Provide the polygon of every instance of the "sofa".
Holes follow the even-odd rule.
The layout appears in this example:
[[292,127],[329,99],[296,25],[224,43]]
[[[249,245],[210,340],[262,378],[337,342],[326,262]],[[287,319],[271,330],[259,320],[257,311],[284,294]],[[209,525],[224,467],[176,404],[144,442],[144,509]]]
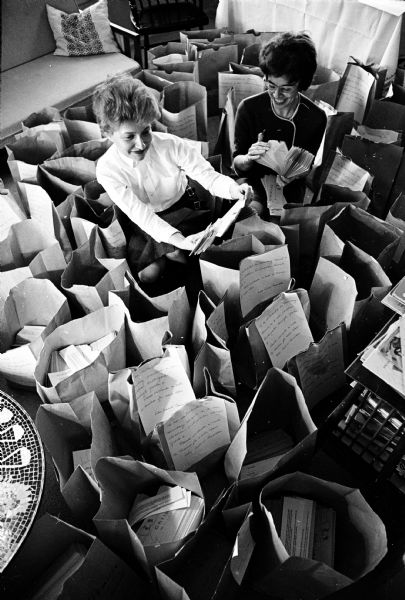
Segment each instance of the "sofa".
[[94,87],[110,74],[125,72],[138,72],[141,68],[138,60],[140,55],[139,36],[135,33],[130,20],[128,0],[108,0],[108,14],[112,31],[122,52],[84,56],[54,56],[55,42],[47,17],[46,4],[68,13],[76,12],[93,4],[96,0],[2,0],[1,76],[0,135],[0,149],[22,129],[21,123],[27,116],[48,106],[56,107],[59,111],[78,104],[84,104],[89,101]]

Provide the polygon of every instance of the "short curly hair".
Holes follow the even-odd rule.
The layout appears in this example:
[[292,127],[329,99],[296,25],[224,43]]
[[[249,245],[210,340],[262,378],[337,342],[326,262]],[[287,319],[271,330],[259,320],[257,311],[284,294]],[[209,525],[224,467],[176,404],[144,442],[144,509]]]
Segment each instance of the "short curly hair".
[[286,77],[291,84],[297,83],[300,91],[305,90],[310,86],[317,67],[317,55],[315,46],[310,36],[304,32],[284,32],[277,35],[262,45],[259,56],[259,64],[264,74],[279,77]]
[[161,111],[158,100],[151,89],[145,86],[143,82],[127,74],[123,74],[110,77],[96,87],[93,96],[93,109],[99,125],[102,131],[108,135],[121,125],[124,121],[134,121],[138,123],[151,123],[160,118]]

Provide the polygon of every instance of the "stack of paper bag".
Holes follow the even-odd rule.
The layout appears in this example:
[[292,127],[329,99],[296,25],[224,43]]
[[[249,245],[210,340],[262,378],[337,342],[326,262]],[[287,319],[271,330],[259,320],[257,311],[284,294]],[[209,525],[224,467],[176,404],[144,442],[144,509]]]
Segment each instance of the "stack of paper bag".
[[[0,371],[6,379],[16,384],[35,388],[34,372],[39,354],[43,345],[43,340],[56,328],[70,321],[71,313],[66,299],[48,279],[36,279],[28,277],[11,289],[4,303],[3,314],[0,323],[1,349],[3,353],[0,356]],[[30,341],[22,345],[13,347],[16,337],[24,328],[34,330],[26,339]]]
[[[46,338],[40,354],[35,372],[37,391],[43,401],[53,403],[66,402],[93,390],[102,402],[108,399],[108,373],[112,371],[118,371],[126,366],[126,328],[124,311],[119,306],[110,306],[98,310],[78,319],[74,319],[65,325],[57,328]],[[109,334],[113,334],[114,338],[108,346],[104,348],[93,362],[73,373],[65,379],[53,386],[49,384],[47,377],[52,353],[70,345],[88,344],[100,339]]]
[[82,523],[87,529],[100,504],[100,492],[95,474],[95,466],[99,458],[118,455],[118,450],[109,421],[94,391],[81,396],[76,398],[71,403],[45,404],[40,406],[36,416],[36,423],[42,439],[53,460],[57,473],[61,492],[75,519],[75,523]]
[[141,567],[147,575],[152,573],[152,564],[161,562],[176,553],[186,540],[182,539],[163,544],[155,548],[152,546],[145,548],[128,522],[131,508],[137,494],[144,493],[151,495],[162,485],[173,486],[180,486],[198,497],[203,498],[201,488],[196,474],[164,470],[147,463],[135,460],[130,457],[120,457],[116,458],[101,458],[98,462],[96,468],[96,475],[102,490],[100,509],[93,519],[100,539],[113,551],[128,563]]

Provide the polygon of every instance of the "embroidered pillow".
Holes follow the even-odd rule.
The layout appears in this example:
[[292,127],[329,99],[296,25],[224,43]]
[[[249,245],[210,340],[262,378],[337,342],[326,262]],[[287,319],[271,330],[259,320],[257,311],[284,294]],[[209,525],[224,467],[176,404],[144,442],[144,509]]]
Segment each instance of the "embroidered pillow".
[[79,12],[69,14],[59,10],[49,5],[46,5],[49,23],[55,39],[56,46],[55,55],[70,56],[80,56],[93,55],[116,52],[120,51],[114,40],[110,26],[108,16],[108,9],[107,0],[99,0],[98,2]]

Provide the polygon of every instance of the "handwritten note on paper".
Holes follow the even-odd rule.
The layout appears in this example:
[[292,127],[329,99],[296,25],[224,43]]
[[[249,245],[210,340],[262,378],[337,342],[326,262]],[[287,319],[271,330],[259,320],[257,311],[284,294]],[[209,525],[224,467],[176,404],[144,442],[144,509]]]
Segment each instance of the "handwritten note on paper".
[[170,417],[162,426],[158,434],[164,439],[171,456],[172,461],[176,470],[186,470],[216,450],[227,447],[230,443],[230,439],[225,400],[221,398],[208,397],[207,399],[190,402]]
[[235,98],[235,106],[237,107],[244,98],[257,94],[264,90],[264,83],[262,77],[254,74],[237,74],[230,72],[218,72],[218,104],[219,108],[223,108],[225,104],[227,94],[230,88],[234,88]]
[[244,317],[254,308],[263,302],[272,298],[281,292],[288,289],[291,276],[290,267],[290,260],[287,245],[283,245],[262,254],[248,257],[241,261],[240,266],[240,297],[242,313]]
[[354,191],[363,191],[364,188],[370,176],[368,172],[346,157],[336,152],[333,162],[326,179],[326,183],[350,188]]
[[374,81],[373,75],[361,67],[356,65],[348,65],[348,71],[336,106],[337,112],[353,112],[355,121],[362,123],[370,91]]
[[345,383],[343,343],[343,325],[341,324],[333,330],[327,332],[320,342],[311,344],[307,350],[299,355],[295,358],[302,390],[307,404],[310,409],[327,396],[343,386]]
[[134,392],[141,421],[147,436],[160,421],[165,421],[177,410],[196,398],[186,372],[177,354],[173,354],[153,359],[143,364],[133,372]]
[[190,106],[177,113],[173,113],[162,107],[162,122],[167,128],[169,133],[185,138],[189,138],[192,140],[197,140],[197,131],[196,106]]
[[257,329],[262,339],[274,367],[283,368],[287,361],[301,352],[307,349],[313,338],[303,309],[297,294],[295,293],[282,293],[273,302],[255,321]]
[[272,175],[265,175],[261,180],[263,185],[265,189],[267,201],[267,206],[269,210],[271,216],[280,216],[284,205],[286,204],[286,200],[283,194],[283,189],[277,183],[276,176]]

